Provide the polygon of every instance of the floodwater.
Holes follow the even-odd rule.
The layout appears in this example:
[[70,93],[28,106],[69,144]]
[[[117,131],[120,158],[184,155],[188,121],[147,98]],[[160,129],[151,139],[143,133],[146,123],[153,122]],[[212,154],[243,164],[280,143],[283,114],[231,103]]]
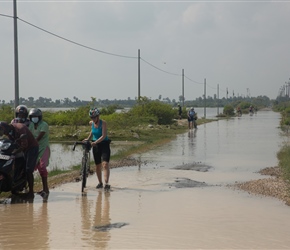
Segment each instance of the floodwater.
[[217,121],[199,126],[197,130],[180,135],[170,143],[136,157],[145,163],[138,166],[111,169],[111,192],[94,189],[97,183],[95,175],[89,177],[85,196],[81,194],[81,183],[68,183],[52,190],[46,204],[37,194],[33,203],[13,204],[13,201],[6,204],[0,204],[0,224],[3,230],[0,235],[0,249],[203,249],[290,249],[290,207],[275,198],[252,195],[246,192],[228,188],[227,184],[261,178],[265,178],[256,173],[259,169],[277,165],[276,154],[285,139],[280,135],[279,124],[280,115],[270,111],[261,111],[256,115]]
[[[78,165],[81,163],[82,151],[82,147],[76,147],[74,152],[72,149],[73,143],[50,143],[51,150],[51,154],[50,163],[48,167],[49,171],[57,169],[62,170],[67,170],[72,168],[72,166]],[[223,108],[207,108],[205,111],[204,108],[194,108],[200,118],[205,116],[210,119],[216,119],[216,115],[223,112]],[[116,142],[114,140],[111,144],[111,154],[113,155],[124,149],[131,147],[132,143],[129,141]],[[56,108],[52,109],[48,107],[48,110],[54,110],[58,111],[60,109]],[[68,108],[63,108],[66,109]]]

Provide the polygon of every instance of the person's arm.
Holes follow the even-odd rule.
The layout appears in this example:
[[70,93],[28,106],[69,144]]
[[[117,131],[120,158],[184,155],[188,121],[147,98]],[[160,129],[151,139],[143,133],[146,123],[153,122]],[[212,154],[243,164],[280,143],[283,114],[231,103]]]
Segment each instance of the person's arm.
[[102,121],[102,136],[97,140],[90,145],[94,146],[99,143],[103,141],[106,137],[107,133],[107,125],[105,121]]
[[89,141],[92,137],[92,131],[91,131],[87,139],[84,139],[84,141]]
[[19,139],[19,142],[17,143],[19,146],[15,151],[14,149],[13,154],[16,154],[22,151],[25,151],[27,149],[28,145],[28,141],[26,137],[24,138]]
[[42,139],[45,134],[44,130],[43,132],[42,130],[37,137],[36,139],[38,142]]

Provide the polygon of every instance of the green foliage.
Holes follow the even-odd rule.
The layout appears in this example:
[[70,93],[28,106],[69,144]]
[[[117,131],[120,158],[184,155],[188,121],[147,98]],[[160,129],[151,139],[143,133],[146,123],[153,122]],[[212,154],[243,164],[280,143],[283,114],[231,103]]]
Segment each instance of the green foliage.
[[43,120],[47,122],[50,125],[60,125],[58,126],[65,125],[71,125],[76,127],[82,125],[86,125],[88,124],[90,120],[89,113],[89,109],[90,109],[89,105],[87,105],[78,108],[64,111],[59,111],[55,112],[45,111],[43,113]]
[[108,127],[115,129],[124,129],[130,127],[138,126],[143,124],[157,124],[158,120],[156,117],[152,116],[138,116],[131,112],[126,112],[128,113],[114,113],[110,115],[102,116],[102,119],[106,121],[108,125]]
[[118,107],[117,105],[110,105],[107,107],[105,107],[100,110],[101,115],[109,115],[115,113],[115,112]]
[[282,170],[283,172],[283,176],[290,181],[290,146],[288,145],[284,145],[281,150],[277,153],[277,157],[279,161],[279,166]]
[[288,116],[286,117],[290,116],[290,107],[286,107],[283,112],[283,115]]
[[285,126],[289,126],[290,124],[290,102],[283,102],[281,103],[280,103],[276,105],[275,104],[274,110],[280,112],[282,116],[282,119],[280,120],[280,124],[282,128]]
[[14,117],[14,110],[11,106],[7,105],[1,105],[0,108],[0,121],[5,121],[9,123],[11,122],[11,121]]
[[226,105],[225,107],[224,105],[223,113],[224,115],[229,116],[234,116],[235,112],[234,114],[234,107],[231,105]]
[[158,101],[159,100],[152,101],[145,97],[140,97],[140,98],[135,106],[129,111],[129,115],[135,116],[141,119],[145,117],[146,119],[150,119],[153,121],[157,119],[157,123],[161,125],[168,124],[172,124],[173,120],[176,116],[176,112],[172,107],[171,105]]
[[251,103],[247,102],[240,102],[238,106],[240,106],[240,107],[242,110],[247,109],[251,106]]

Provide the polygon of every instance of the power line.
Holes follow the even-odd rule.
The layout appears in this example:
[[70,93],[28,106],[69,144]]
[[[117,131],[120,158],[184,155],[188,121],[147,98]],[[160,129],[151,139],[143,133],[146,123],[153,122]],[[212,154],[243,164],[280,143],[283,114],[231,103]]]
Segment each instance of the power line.
[[2,14],[0,14],[0,16],[9,17],[9,18],[13,18],[13,16]]
[[56,37],[71,43],[85,48],[88,49],[101,53],[114,56],[120,57],[133,59],[137,59],[137,57],[121,55],[108,52],[96,49],[79,43],[63,37],[51,32],[37,26],[33,24],[18,17],[19,20],[23,22],[40,30]]
[[[81,47],[101,53],[113,56],[126,58],[133,59],[138,59],[138,57],[134,56],[129,56],[112,53],[97,49],[93,48],[88,46],[71,40],[61,36],[42,28],[27,21],[21,18],[17,17],[17,19],[27,24],[44,32],[63,40]],[[140,57],[141,60],[152,67],[160,71],[171,75],[178,76],[183,76],[180,74],[174,73],[167,71],[163,70],[142,58]],[[191,79],[185,75],[184,76],[185,78],[194,83],[200,84],[204,84],[196,81]],[[13,18],[13,16],[6,15],[4,14],[0,14],[0,16],[8,17]]]
[[154,67],[156,69],[165,73],[177,76],[181,76],[181,74],[172,73],[161,69],[156,66],[155,66],[152,64],[148,62],[142,58],[140,56],[140,59],[152,67]]
[[185,78],[195,83],[199,84],[203,84],[205,83],[198,82],[193,80],[186,76],[184,76]]
[[[19,20],[40,30],[52,35],[69,42],[82,47],[98,52],[114,56],[122,57],[127,58],[133,59],[137,59],[139,57],[128,56],[116,54],[92,48],[88,46],[75,42],[71,40],[55,34],[31,23],[24,20],[18,17]],[[143,61],[152,67],[158,70],[168,74],[177,76],[181,76],[181,74],[172,73],[161,69],[155,66],[144,59],[143,58],[139,58]],[[197,83],[199,83],[195,81],[190,79],[191,78],[185,77],[188,79],[193,82]]]

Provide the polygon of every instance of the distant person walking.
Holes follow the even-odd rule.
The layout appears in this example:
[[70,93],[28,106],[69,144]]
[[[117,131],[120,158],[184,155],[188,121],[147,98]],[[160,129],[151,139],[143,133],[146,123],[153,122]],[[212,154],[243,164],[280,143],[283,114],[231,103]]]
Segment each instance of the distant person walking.
[[48,174],[47,167],[49,164],[50,153],[49,136],[49,128],[48,124],[44,121],[42,119],[42,113],[40,109],[34,108],[30,110],[29,114],[29,118],[31,122],[29,126],[29,129],[32,133],[34,137],[38,142],[39,144],[39,148],[37,160],[37,165],[36,163],[35,169],[37,169],[41,177],[43,188],[38,194],[42,196],[43,200],[47,200],[49,193],[48,183],[47,178],[48,180]]
[[182,108],[178,102],[178,114],[180,120],[182,117]]
[[195,129],[196,128],[197,128],[195,117],[196,117],[196,114],[193,107],[191,107],[187,114],[188,118],[188,127],[189,129],[193,129],[193,125]]
[[[105,190],[110,190],[109,180],[110,174],[110,169],[109,164],[111,151],[110,148],[110,140],[107,135],[107,125],[106,121],[100,119],[100,112],[97,108],[93,108],[89,111],[89,115],[92,121],[91,128],[91,132],[86,140],[91,140],[92,138],[92,143],[91,143],[93,151],[94,160],[96,167],[96,172],[99,183],[95,188],[99,189],[104,187]],[[102,176],[102,170],[103,168],[105,186],[103,185]]]

